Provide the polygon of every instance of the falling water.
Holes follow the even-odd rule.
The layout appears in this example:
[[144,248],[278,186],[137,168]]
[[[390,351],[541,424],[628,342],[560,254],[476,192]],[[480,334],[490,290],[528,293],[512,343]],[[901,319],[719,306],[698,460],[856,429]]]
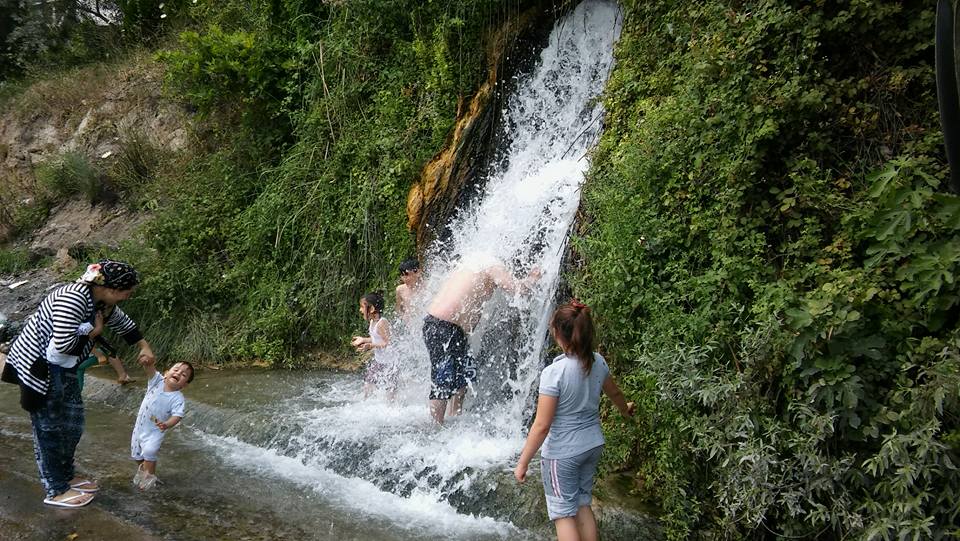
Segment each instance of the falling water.
[[203,414],[191,421],[232,465],[284,478],[367,516],[391,515],[398,523],[437,535],[476,532],[508,537],[513,526],[501,520],[461,515],[451,502],[456,497],[488,486],[510,469],[523,443],[525,418],[543,359],[548,315],[552,307],[567,236],[579,203],[579,193],[588,165],[587,152],[601,129],[602,107],[598,99],[611,68],[613,44],[620,30],[620,12],[615,3],[588,0],[558,21],[536,65],[518,80],[501,114],[499,140],[502,150],[473,203],[453,217],[451,238],[431,249],[417,301],[421,314],[446,277],[460,266],[476,268],[499,260],[521,276],[536,266],[543,274],[531,291],[524,294],[497,293],[484,305],[484,316],[470,340],[478,361],[480,379],[468,394],[464,413],[441,428],[432,425],[425,405],[429,387],[429,364],[418,327],[405,330],[397,324],[395,353],[402,359],[404,385],[394,403],[381,396],[362,401],[359,381],[354,377],[333,378],[280,402],[276,408],[226,426],[219,422],[205,426]]

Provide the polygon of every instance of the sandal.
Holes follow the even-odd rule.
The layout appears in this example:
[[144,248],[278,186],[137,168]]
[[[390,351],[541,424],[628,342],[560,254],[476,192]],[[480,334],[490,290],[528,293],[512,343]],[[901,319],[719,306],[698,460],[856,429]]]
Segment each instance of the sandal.
[[94,495],[70,489],[59,495],[52,497],[48,497],[43,500],[44,504],[61,507],[70,508],[77,508],[85,506],[94,500]]
[[117,383],[122,386],[125,385],[136,382],[136,380],[129,377],[130,376],[125,376],[125,377],[117,379]]
[[160,482],[158,478],[154,475],[144,471],[139,484],[137,486],[140,490],[144,491],[149,490],[155,487]]
[[100,487],[97,482],[92,480],[79,479],[70,483],[70,487],[75,490],[82,493],[94,493],[99,491]]

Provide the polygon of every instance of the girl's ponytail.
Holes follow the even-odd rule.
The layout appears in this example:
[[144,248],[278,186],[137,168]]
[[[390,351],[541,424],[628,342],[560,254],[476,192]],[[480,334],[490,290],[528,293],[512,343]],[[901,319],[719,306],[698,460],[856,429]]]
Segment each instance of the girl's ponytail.
[[595,332],[589,307],[573,299],[570,303],[557,308],[551,320],[551,327],[556,337],[564,343],[568,352],[578,359],[585,372],[589,375],[594,359],[594,348]]

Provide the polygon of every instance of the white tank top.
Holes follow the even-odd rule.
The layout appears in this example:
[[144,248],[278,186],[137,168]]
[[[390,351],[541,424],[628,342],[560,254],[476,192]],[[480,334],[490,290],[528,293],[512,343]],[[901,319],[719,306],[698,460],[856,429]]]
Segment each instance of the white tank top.
[[[385,344],[386,342],[385,338],[378,332],[377,328],[381,321],[385,322],[385,324],[389,325],[389,321],[382,317],[375,321],[369,321],[368,331],[371,341],[374,346],[381,346]],[[385,349],[377,347],[373,349],[375,359],[379,362],[383,363],[386,359]]]

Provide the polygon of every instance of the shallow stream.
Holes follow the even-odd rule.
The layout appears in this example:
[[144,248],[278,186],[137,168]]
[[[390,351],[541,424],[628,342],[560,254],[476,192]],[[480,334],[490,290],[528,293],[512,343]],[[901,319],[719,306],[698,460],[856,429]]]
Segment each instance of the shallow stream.
[[[406,495],[395,494],[362,477],[335,471],[364,467],[349,433],[373,422],[393,426],[397,440],[446,437],[447,430],[430,427],[424,404],[406,407],[392,405],[384,399],[374,399],[358,405],[352,402],[360,391],[357,375],[322,372],[211,371],[199,374],[187,390],[188,412],[181,428],[173,429],[162,446],[157,473],[163,483],[157,490],[141,493],[129,485],[136,466],[129,458],[129,439],[134,417],[143,394],[143,381],[123,387],[98,377],[105,369],[91,369],[84,392],[87,415],[86,431],[77,453],[78,469],[101,480],[104,488],[91,507],[112,516],[104,525],[129,524],[142,534],[171,539],[330,539],[347,540],[482,539],[537,538],[533,531],[519,529],[505,520],[466,515],[434,494],[410,489]],[[51,513],[66,517],[94,510],[44,510],[33,455],[28,415],[19,408],[17,388],[0,384],[0,481],[15,477],[30,486],[0,506],[0,521],[22,521],[34,515],[45,522]],[[279,446],[278,441],[311,432],[312,423],[337,422],[336,403],[341,400],[355,411],[341,420],[342,445],[331,443],[330,454],[340,456],[341,463],[320,466],[329,457]],[[26,539],[44,539],[58,523],[20,525]],[[498,442],[464,441],[464,448],[481,450]],[[515,447],[502,450],[503,454],[515,453]],[[72,520],[61,525],[69,530]]]

